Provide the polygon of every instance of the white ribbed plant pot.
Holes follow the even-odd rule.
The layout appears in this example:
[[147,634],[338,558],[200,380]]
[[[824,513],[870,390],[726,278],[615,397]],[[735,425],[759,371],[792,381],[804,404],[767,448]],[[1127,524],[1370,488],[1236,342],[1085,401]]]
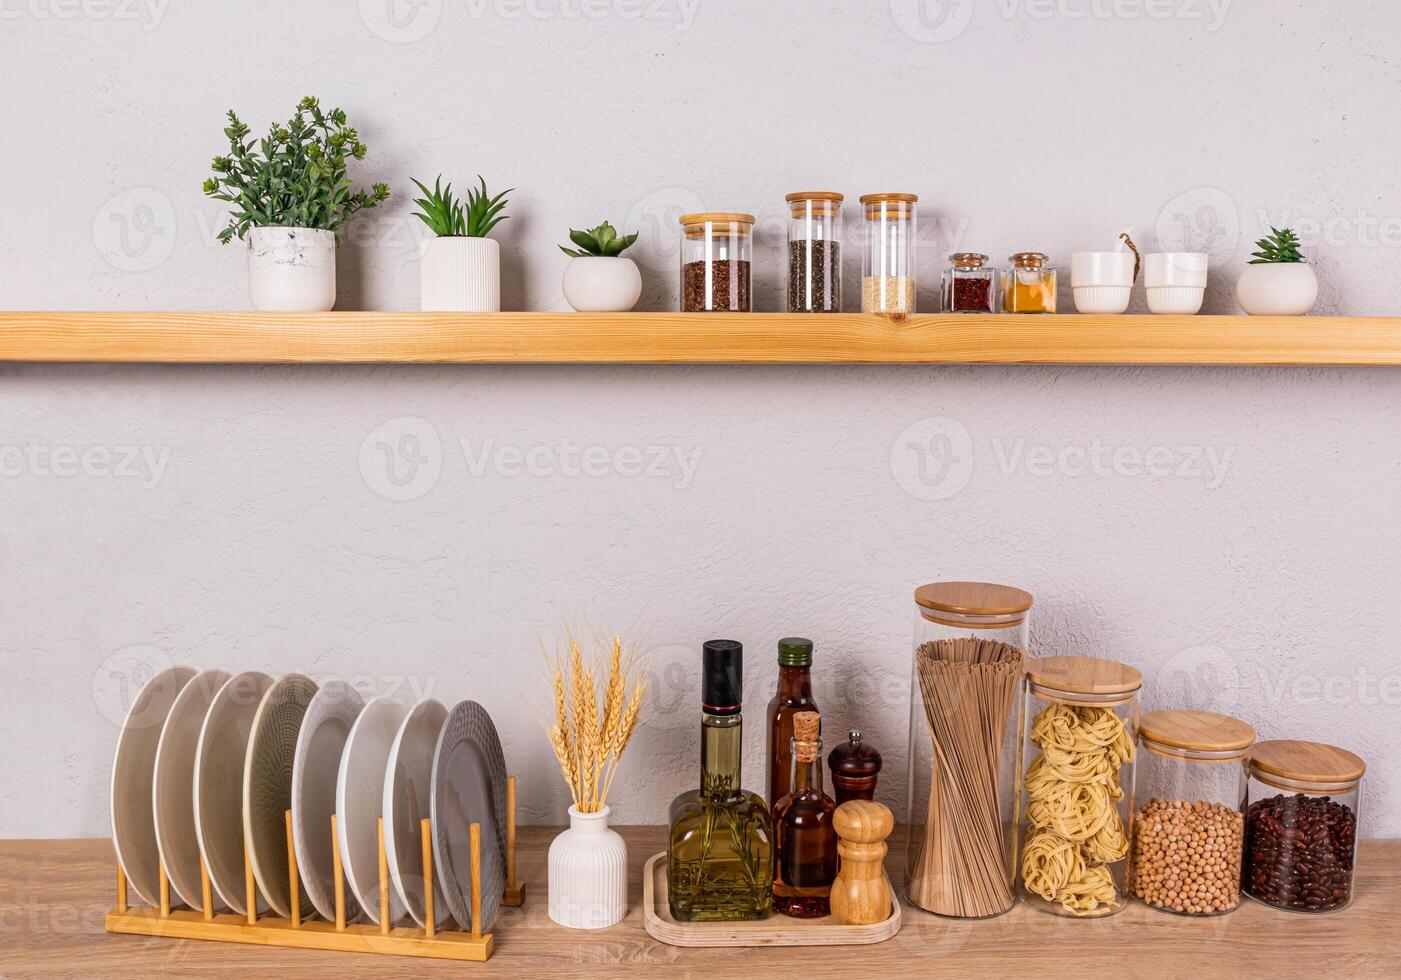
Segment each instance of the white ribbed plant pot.
[[251,228],[248,233],[248,273],[251,304],[255,310],[271,312],[315,312],[332,310],[336,296],[335,234],[329,230],[308,228],[275,226]]
[[632,259],[624,257],[579,256],[571,258],[566,267],[563,279],[563,290],[566,300],[576,312],[627,312],[633,308],[641,295],[642,285],[640,273]]
[[559,925],[577,929],[598,929],[614,925],[626,916],[628,909],[627,884],[627,847],[621,836],[608,827],[609,806],[596,813],[582,813],[572,805],[569,810],[570,828],[557,836],[550,846],[548,857],[548,905],[550,918]]
[[498,243],[493,239],[482,237],[436,237],[427,240],[422,249],[420,266],[421,310],[431,312],[500,312],[500,255]]
[[1317,277],[1312,267],[1306,263],[1273,263],[1247,264],[1237,283],[1237,298],[1243,310],[1249,315],[1299,316],[1309,313],[1313,308],[1318,292]]

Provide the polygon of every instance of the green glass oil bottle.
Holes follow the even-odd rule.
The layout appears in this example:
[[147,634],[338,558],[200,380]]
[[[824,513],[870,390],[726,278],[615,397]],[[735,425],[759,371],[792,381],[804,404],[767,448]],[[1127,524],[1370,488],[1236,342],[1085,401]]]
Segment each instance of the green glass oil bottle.
[[668,857],[668,888],[671,916],[680,921],[725,921],[765,919],[772,913],[773,839],[769,810],[761,796],[740,786],[742,738],[742,644],[731,640],[711,640],[704,643],[701,734],[701,776],[699,789],[684,792],[671,803]]

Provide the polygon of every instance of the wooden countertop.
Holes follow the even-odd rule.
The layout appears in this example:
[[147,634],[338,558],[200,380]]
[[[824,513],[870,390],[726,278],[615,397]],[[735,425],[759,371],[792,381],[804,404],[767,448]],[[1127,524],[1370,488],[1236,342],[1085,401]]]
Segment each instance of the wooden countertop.
[[[115,871],[108,840],[0,841],[0,976],[13,980],[56,977],[273,976],[279,980],[378,977],[527,977],[537,980],[568,977],[786,977],[804,974],[844,977],[1056,977],[1170,978],[1316,976],[1330,978],[1401,977],[1401,841],[1364,841],[1361,848],[1356,902],[1341,913],[1313,917],[1274,910],[1246,900],[1236,913],[1197,921],[1134,905],[1106,921],[1069,921],[1020,907],[1000,918],[974,922],[943,919],[907,907],[902,932],[887,944],[859,947],[726,949],[682,949],[652,941],[642,928],[640,873],[645,859],[665,846],[662,827],[622,827],[630,848],[632,913],[618,926],[595,932],[566,931],[550,922],[545,907],[545,855],[556,829],[528,827],[520,833],[518,867],[528,889],[524,908],[503,910],[496,927],[496,955],[486,964],[462,964],[384,956],[261,948],[237,944],[148,938],[104,933],[101,920],[115,903]],[[898,887],[899,857],[888,862]]]

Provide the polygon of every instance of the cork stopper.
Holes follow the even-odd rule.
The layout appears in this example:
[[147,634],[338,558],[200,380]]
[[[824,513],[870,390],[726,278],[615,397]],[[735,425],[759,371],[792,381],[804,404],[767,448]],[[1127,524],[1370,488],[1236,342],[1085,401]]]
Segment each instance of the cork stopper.
[[812,711],[801,711],[793,716],[794,725],[795,757],[800,762],[809,763],[817,760],[820,749],[820,713]]

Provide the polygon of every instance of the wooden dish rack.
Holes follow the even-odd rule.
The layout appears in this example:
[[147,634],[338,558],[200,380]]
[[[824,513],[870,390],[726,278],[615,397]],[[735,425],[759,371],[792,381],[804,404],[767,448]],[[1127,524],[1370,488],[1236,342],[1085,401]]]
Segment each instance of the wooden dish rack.
[[[279,947],[383,954],[478,962],[485,962],[493,952],[493,933],[481,931],[481,902],[480,828],[478,823],[470,824],[471,931],[436,929],[433,887],[425,887],[425,928],[391,926],[388,870],[382,817],[378,825],[378,869],[379,923],[346,923],[344,875],[335,815],[331,819],[336,914],[334,922],[301,918],[300,885],[292,827],[292,812],[285,813],[288,855],[290,919],[257,914],[257,889],[246,843],[243,849],[247,914],[214,913],[208,868],[201,857],[202,910],[171,909],[170,884],[163,861],[160,867],[160,908],[129,907],[125,874],[117,862],[117,907],[105,916],[106,932],[180,939],[199,939]],[[515,877],[516,782],[513,776],[507,781],[506,876],[502,905],[519,908],[524,902],[525,885]],[[430,819],[421,820],[422,869],[425,883],[433,882],[432,831]]]

